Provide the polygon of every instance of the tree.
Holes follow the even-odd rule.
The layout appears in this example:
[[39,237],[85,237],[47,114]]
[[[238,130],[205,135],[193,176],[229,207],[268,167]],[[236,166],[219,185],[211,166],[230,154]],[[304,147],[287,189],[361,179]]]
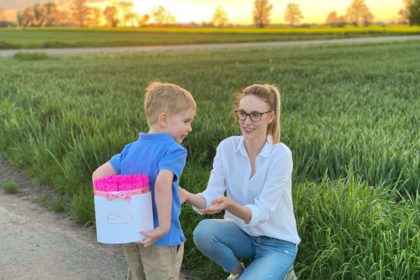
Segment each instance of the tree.
[[81,27],[85,26],[87,23],[90,12],[90,10],[88,6],[87,5],[87,0],[73,0],[73,3],[71,8],[73,17],[76,23]]
[[412,4],[414,0],[403,0],[404,6],[403,8],[399,10],[400,20],[402,22],[407,23],[409,22],[410,12],[410,7]]
[[35,26],[39,27],[44,26],[45,22],[45,12],[44,7],[40,4],[36,4],[32,7],[33,11],[33,20],[32,25]]
[[163,6],[159,6],[159,7],[153,9],[152,12],[152,17],[156,23],[160,25],[171,24],[175,23],[175,18],[170,11],[166,10]]
[[412,4],[410,5],[409,14],[409,21],[410,25],[420,25],[420,0],[413,0]]
[[326,24],[329,25],[334,26],[336,24],[337,20],[338,17],[336,12],[334,11],[333,11],[329,13],[326,19]]
[[268,2],[268,0],[255,0],[253,14],[253,20],[254,24],[261,28],[270,23],[270,17],[271,11],[273,7]]
[[293,26],[300,23],[300,19],[304,18],[303,17],[298,4],[290,3],[287,6],[285,14],[285,18],[286,22],[288,22]]
[[150,16],[147,14],[142,15],[144,16],[139,16],[138,19],[138,24],[139,26],[143,26],[147,24],[147,23],[150,19]]
[[353,1],[347,10],[346,17],[348,22],[352,23],[356,26],[369,25],[367,24],[371,23],[374,18],[374,17],[365,3],[365,0],[353,0]]
[[59,10],[57,4],[53,2],[49,2],[45,4],[44,5],[44,6],[45,26],[51,26],[58,25],[63,17],[63,13]]
[[117,8],[114,6],[108,6],[104,9],[103,14],[108,25],[112,27],[117,27],[117,26],[119,22],[117,15]]
[[121,23],[122,26],[127,26],[130,21],[131,21],[136,17],[132,10],[134,6],[133,2],[129,1],[122,1],[118,3],[118,9],[120,13],[120,20],[122,20]]
[[345,26],[346,22],[344,16],[338,16],[336,12],[334,11],[333,11],[329,13],[326,19],[326,24],[332,26]]
[[23,27],[29,27],[33,25],[34,19],[34,14],[33,7],[28,7],[23,10],[23,11],[18,13],[18,21],[20,26]]
[[94,7],[90,7],[89,10],[89,14],[87,20],[87,25],[90,26],[99,26],[101,14],[101,10],[98,8]]
[[212,18],[212,23],[216,26],[224,26],[227,24],[227,20],[228,21],[226,12],[219,6],[215,9],[215,11]]

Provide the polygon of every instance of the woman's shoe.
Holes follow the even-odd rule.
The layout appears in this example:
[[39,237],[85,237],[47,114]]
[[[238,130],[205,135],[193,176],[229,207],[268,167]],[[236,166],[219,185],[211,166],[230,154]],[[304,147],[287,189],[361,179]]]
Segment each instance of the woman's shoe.
[[241,267],[242,267],[242,271],[240,273],[233,275],[235,274],[230,274],[228,278],[226,279],[229,280],[234,280],[239,279],[240,276],[243,271],[244,271],[245,267],[243,263],[240,263]]

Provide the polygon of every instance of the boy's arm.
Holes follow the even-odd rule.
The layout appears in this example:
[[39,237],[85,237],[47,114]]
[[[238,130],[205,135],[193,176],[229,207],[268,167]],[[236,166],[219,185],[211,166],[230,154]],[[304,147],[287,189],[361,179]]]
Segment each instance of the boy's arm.
[[183,188],[179,187],[179,192],[181,200],[181,203],[186,202],[188,202],[193,206],[199,209],[202,209],[206,207],[206,201],[204,197],[200,195],[191,193],[186,190]]
[[159,226],[151,232],[147,232],[141,231],[141,234],[145,235],[146,239],[138,242],[142,244],[146,247],[158,240],[163,236],[169,232],[171,224],[172,193],[172,183],[174,174],[170,170],[164,169],[159,171],[159,173],[156,179],[154,191],[155,191],[155,199],[158,216]]
[[116,175],[117,173],[110,163],[108,162],[106,162],[95,170],[92,175],[92,181],[93,183],[95,179],[101,178],[109,176]]

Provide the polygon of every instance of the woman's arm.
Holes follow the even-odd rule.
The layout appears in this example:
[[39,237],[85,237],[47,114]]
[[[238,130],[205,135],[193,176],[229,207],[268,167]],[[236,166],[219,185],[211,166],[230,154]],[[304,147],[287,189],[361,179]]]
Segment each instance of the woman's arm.
[[213,161],[213,167],[210,173],[210,177],[206,189],[202,193],[194,194],[189,192],[182,188],[179,189],[181,203],[186,201],[192,204],[196,208],[198,208],[194,211],[202,213],[201,210],[211,205],[207,202],[210,202],[224,193],[226,189],[226,180],[225,171],[223,165],[223,141],[217,148],[215,157]]

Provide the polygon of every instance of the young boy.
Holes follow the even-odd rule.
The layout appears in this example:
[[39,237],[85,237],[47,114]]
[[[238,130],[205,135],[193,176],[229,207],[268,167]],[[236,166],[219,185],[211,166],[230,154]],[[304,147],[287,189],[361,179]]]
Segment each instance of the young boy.
[[143,174],[149,176],[153,207],[154,229],[151,233],[139,230],[147,239],[134,243],[123,245],[128,267],[128,279],[142,279],[153,280],[178,279],[183,255],[183,244],[185,237],[182,231],[179,219],[181,208],[178,190],[179,180],[186,162],[187,151],[181,144],[184,139],[192,130],[191,125],[196,113],[196,104],[191,94],[186,90],[174,84],[154,82],[147,87],[144,102],[144,110],[149,128],[148,133],[140,133],[138,140],[125,146],[121,153],[115,155],[107,162],[94,171],[92,179],[118,174],[124,175],[131,174]]

